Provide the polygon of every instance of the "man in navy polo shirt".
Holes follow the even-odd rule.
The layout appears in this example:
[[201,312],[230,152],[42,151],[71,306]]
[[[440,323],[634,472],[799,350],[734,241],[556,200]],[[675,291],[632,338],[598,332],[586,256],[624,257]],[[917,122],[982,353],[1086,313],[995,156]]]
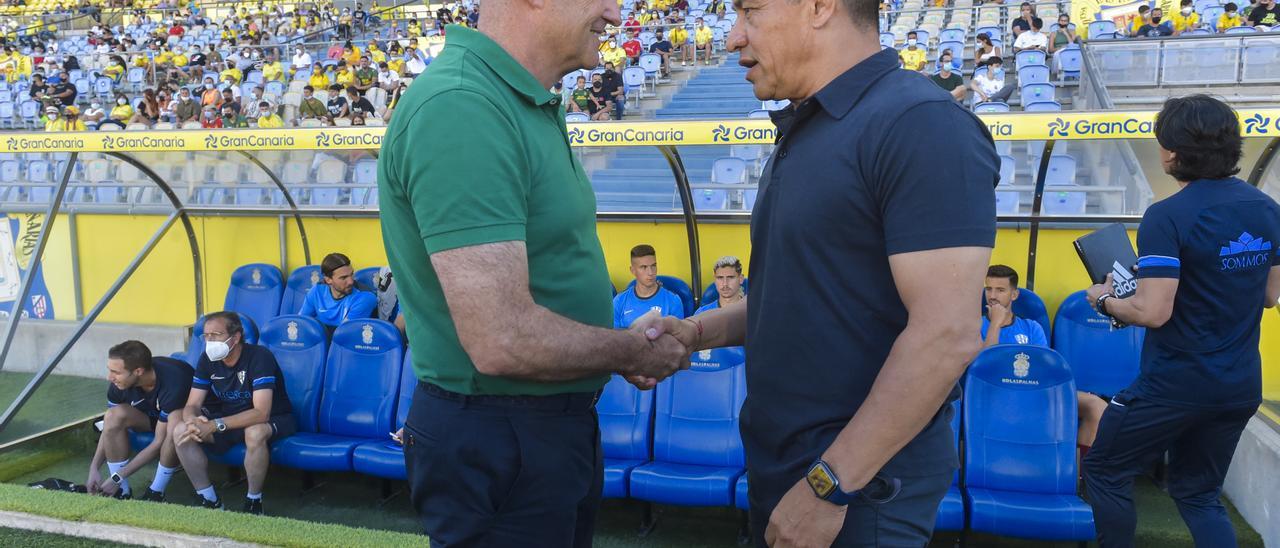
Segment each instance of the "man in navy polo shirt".
[[1242,431],[1261,403],[1260,319],[1264,308],[1275,306],[1280,295],[1280,206],[1260,190],[1235,177],[1243,149],[1238,116],[1227,104],[1202,94],[1167,100],[1154,127],[1163,170],[1179,182],[1181,189],[1148,208],[1138,229],[1137,291],[1125,299],[1114,298],[1111,276],[1086,292],[1098,312],[1127,324],[1147,327],[1137,380],[1111,400],[1101,419],[1096,440],[1084,460],[1084,477],[1101,547],[1133,547],[1136,521],[1132,492],[1134,478],[1168,451],[1168,489],[1198,546],[1236,546],[1235,532],[1220,498],[1222,486]]
[[748,473],[752,533],[758,545],[922,546],[929,541],[937,510],[958,464],[950,422],[957,379],[980,348],[973,296],[981,289],[995,238],[994,187],[998,179],[998,157],[984,124],[920,73],[901,70],[894,50],[880,50],[877,31],[878,3],[868,0],[818,0],[795,3],[742,0],[727,48],[739,52],[758,99],[789,99],[793,105],[776,117],[780,136],[762,179],[752,219],[751,295],[741,303],[706,312],[684,321],[662,319],[660,332],[671,332],[694,350],[746,343],[748,394],[740,416]]

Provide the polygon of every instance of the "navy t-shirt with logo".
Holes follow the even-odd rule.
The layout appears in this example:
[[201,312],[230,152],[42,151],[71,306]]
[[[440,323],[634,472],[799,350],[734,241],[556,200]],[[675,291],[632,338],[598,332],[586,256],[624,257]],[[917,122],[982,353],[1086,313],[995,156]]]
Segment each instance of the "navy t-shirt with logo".
[[1135,395],[1164,404],[1192,407],[1249,407],[1261,403],[1260,319],[1263,312],[1267,279],[1272,266],[1279,264],[1280,238],[1280,206],[1262,191],[1237,178],[1193,181],[1171,196],[1148,207],[1138,231],[1138,279],[1171,278],[1179,279],[1172,315],[1162,327],[1148,329],[1141,354],[1141,373],[1130,389]]
[[[891,255],[959,247],[993,247],[995,242],[995,193],[999,161],[986,125],[925,76],[900,69],[896,52],[889,48],[860,62],[807,100],[781,112],[775,121],[783,133],[766,168],[751,219],[751,293],[748,303],[746,342],[748,394],[741,413],[741,430],[750,478],[752,511],[767,514],[827,448],[862,405],[909,317],[888,262]],[[949,405],[940,403],[937,415],[881,471],[888,476],[902,478],[947,475],[958,466]]]
[[129,405],[158,422],[166,422],[170,413],[183,407],[187,401],[192,383],[193,372],[190,366],[184,362],[166,357],[152,357],[152,367],[156,377],[156,384],[152,391],[146,392],[138,385],[122,391],[113,384],[109,384],[107,396],[109,407],[120,405]]
[[252,344],[244,344],[241,356],[234,367],[227,367],[223,361],[211,362],[206,355],[201,354],[191,386],[209,391],[204,406],[213,417],[227,417],[253,408],[252,392],[265,389],[273,389],[271,415],[276,416],[291,413],[291,405],[287,396],[283,376],[274,355],[265,347]]

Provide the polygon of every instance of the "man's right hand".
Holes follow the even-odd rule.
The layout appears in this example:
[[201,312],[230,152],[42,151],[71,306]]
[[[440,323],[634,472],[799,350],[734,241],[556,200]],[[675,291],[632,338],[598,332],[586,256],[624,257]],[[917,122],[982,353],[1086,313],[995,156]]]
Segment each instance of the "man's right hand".
[[97,468],[94,468],[89,471],[88,477],[85,484],[88,494],[95,495],[99,493],[100,484],[102,483],[102,480],[100,472]]
[[1011,309],[999,303],[994,301],[988,303],[988,311],[987,315],[991,325],[1002,327],[1009,320],[1012,315]]

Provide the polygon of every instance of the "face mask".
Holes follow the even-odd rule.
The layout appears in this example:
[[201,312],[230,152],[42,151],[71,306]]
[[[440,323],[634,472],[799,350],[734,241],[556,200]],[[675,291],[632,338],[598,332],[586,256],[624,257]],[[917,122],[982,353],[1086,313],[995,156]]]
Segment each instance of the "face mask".
[[998,79],[1002,79],[1004,75],[1003,69],[998,67],[991,68],[991,74],[993,78]]
[[260,117],[266,117],[270,115],[269,111],[260,111]]
[[101,105],[100,104],[100,103],[95,102],[90,105],[92,109],[99,109]]
[[1189,6],[1188,7],[1184,7],[1181,9],[1181,13],[1185,16],[1191,14],[1193,10],[1193,8]]
[[217,362],[222,360],[228,356],[231,349],[227,341],[207,341],[205,352],[210,361]]
[[213,88],[214,87],[212,83],[205,83],[204,86],[205,89],[208,90]]
[[210,111],[206,111],[205,113],[205,117],[208,118],[214,118],[215,114],[214,112]]
[[1153,16],[1151,20],[1153,24],[1157,24],[1161,21],[1162,17],[1158,16]]
[[609,47],[612,48],[616,47],[616,42],[614,41],[610,41],[609,43]]
[[913,47],[917,45],[917,40],[915,39],[909,39],[907,42],[908,46],[912,46]]
[[123,98],[121,98],[117,100],[117,104],[120,105],[125,105],[127,101]]
[[1226,16],[1229,18],[1231,18],[1235,17],[1236,13],[1237,12],[1231,11],[1230,12],[1226,12]]

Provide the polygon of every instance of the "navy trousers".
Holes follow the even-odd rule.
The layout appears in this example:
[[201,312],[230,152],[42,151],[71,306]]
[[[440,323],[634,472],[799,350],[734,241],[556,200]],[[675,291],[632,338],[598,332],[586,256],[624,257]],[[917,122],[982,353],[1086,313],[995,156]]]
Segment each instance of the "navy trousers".
[[1101,419],[1096,440],[1084,460],[1084,478],[1089,499],[1093,509],[1099,544],[1104,548],[1125,548],[1134,546],[1136,515],[1132,494],[1134,479],[1167,451],[1169,455],[1168,490],[1191,533],[1197,547],[1227,548],[1236,546],[1236,537],[1226,510],[1220,500],[1223,482],[1242,431],[1257,409],[1256,405],[1242,408],[1216,409],[1185,408],[1159,404],[1125,392],[1112,399]]
[[433,548],[534,546],[591,547],[603,484],[603,463],[595,405],[596,394],[568,394],[538,397],[464,396],[419,382],[405,426],[404,443],[410,497]]

